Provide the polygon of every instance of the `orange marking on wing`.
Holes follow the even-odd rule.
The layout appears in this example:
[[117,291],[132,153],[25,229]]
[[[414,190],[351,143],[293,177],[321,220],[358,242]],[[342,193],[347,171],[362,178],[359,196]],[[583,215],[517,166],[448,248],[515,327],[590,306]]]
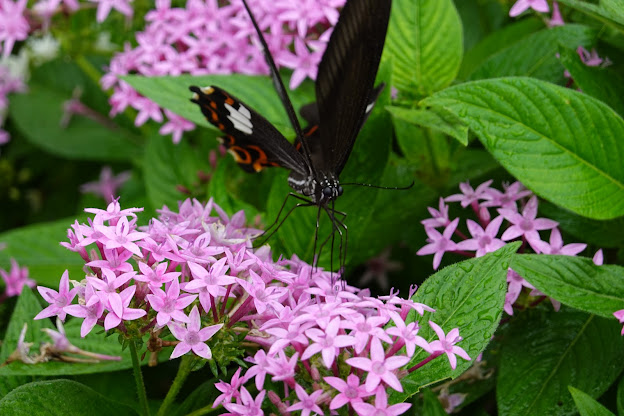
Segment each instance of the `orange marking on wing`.
[[317,131],[319,126],[317,125],[315,125],[310,128],[310,129],[306,134],[306,136],[310,136],[315,132]]
[[217,109],[217,105],[216,102],[212,101],[211,100],[210,105],[211,107],[216,110]]
[[260,172],[264,167],[268,165],[268,159],[266,153],[259,147],[255,145],[251,145],[247,147],[258,152],[258,158],[254,161],[252,166],[256,172]]
[[233,155],[236,162],[240,164],[249,164],[253,161],[252,160],[251,156],[247,150],[239,146],[231,146],[228,150],[229,153]]

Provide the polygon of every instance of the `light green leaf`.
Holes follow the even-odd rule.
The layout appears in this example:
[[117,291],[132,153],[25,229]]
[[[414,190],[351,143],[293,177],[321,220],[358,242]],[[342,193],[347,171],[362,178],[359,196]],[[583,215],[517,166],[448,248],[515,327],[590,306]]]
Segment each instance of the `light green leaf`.
[[0,242],[7,243],[7,249],[0,251],[0,267],[6,269],[10,267],[10,258],[15,258],[21,267],[28,267],[30,277],[42,285],[50,287],[57,286],[63,272],[68,268],[71,278],[81,280],[84,276],[82,269],[84,262],[77,253],[72,252],[59,244],[61,242],[68,242],[67,231],[76,219],[72,218],[47,223],[30,225],[0,234]]
[[68,380],[55,380],[35,382],[19,387],[0,400],[0,414],[7,416],[27,415],[32,416],[56,416],[79,415],[101,416],[120,415],[136,415],[135,411],[131,408],[108,399],[91,389],[77,382]]
[[414,91],[416,95],[428,95],[449,85],[455,78],[459,69],[463,51],[461,21],[452,0],[393,0],[391,18],[386,43],[385,56],[391,57],[394,65],[393,80],[392,84],[402,92],[410,93]]
[[[501,317],[507,287],[506,276],[512,256],[519,247],[519,243],[509,244],[495,252],[479,258],[470,259],[444,268],[426,280],[419,288],[413,300],[436,309],[435,313],[425,312],[423,317],[414,315],[411,319],[416,319],[421,323],[419,335],[429,342],[437,338],[427,323],[430,319],[441,326],[447,334],[452,328],[458,328],[462,341],[457,345],[464,349],[473,360],[485,349],[497,327]],[[404,393],[392,393],[393,402],[398,402],[402,399],[418,392],[422,387],[447,378],[455,378],[472,365],[474,361],[457,360],[457,369],[451,370],[446,356],[441,356],[402,379]],[[417,350],[411,361],[415,365],[429,355],[423,350]]]
[[582,390],[591,392],[592,397],[598,397],[607,390],[624,368],[624,339],[620,335],[620,325],[615,321],[601,318],[578,311],[563,308],[558,312],[528,311],[514,318],[512,328],[505,336],[505,344],[502,349],[500,367],[496,389],[499,415],[503,416],[546,415],[566,415],[574,413],[575,405],[566,387],[572,385]]
[[489,58],[470,75],[469,79],[474,80],[510,76],[528,76],[556,83],[564,83],[564,69],[556,56],[560,45],[572,49],[580,45],[587,45],[595,40],[595,31],[587,27],[573,24],[543,30],[522,38]]
[[[197,76],[182,75],[177,77],[157,77],[127,76],[122,78],[144,96],[148,97],[159,105],[199,125],[216,130],[204,117],[197,105],[190,102],[192,94],[189,90],[189,86],[198,86],[203,87],[213,85],[224,89],[261,114],[272,123],[287,137],[294,135],[285,111],[272,83],[271,79],[267,76],[249,76],[237,74],[225,75]],[[295,109],[305,104],[315,101],[312,82],[305,82],[295,91],[288,94]]]
[[568,390],[569,390],[579,411],[581,416],[616,416],[594,399],[591,396],[584,392],[571,386],[568,386]]
[[140,153],[136,137],[117,126],[104,115],[101,115],[104,125],[84,116],[74,115],[66,128],[62,128],[60,124],[63,116],[63,103],[71,97],[46,86],[35,83],[29,83],[28,94],[16,94],[11,97],[11,103],[9,107],[10,117],[15,123],[20,132],[32,143],[50,153],[72,159],[109,161],[114,160],[130,160]]
[[559,255],[541,255],[516,255],[513,261],[512,268],[539,290],[551,297],[569,306],[591,313],[608,318],[613,318],[613,312],[624,308],[624,268],[616,265],[607,265],[597,266],[588,258]]
[[494,80],[472,82],[448,88],[423,101],[424,105],[443,108],[454,113],[471,128],[494,157],[513,175],[536,193],[552,202],[577,213],[595,219],[609,219],[624,215],[624,165],[621,160],[624,153],[624,120],[610,108],[598,100],[583,94],[534,79],[526,78],[503,78]]
[[415,109],[391,106],[385,108],[390,112],[393,117],[424,127],[435,129],[456,139],[465,147],[468,143],[468,127],[460,121],[457,117],[440,109]]
[[601,0],[600,5],[593,4],[587,1],[573,0],[562,0],[558,2],[580,11],[595,19],[607,24],[623,33],[624,31],[624,17],[622,11],[621,0]]

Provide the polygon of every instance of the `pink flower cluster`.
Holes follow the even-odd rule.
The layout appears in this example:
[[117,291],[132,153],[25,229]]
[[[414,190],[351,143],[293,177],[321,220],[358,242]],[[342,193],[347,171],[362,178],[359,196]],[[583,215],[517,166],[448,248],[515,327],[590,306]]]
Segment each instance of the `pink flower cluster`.
[[11,269],[8,271],[0,269],[0,275],[5,285],[5,291],[0,297],[0,301],[10,297],[18,296],[22,291],[23,287],[26,286],[33,288],[36,286],[36,282],[29,278],[29,270],[25,267],[21,268],[18,264],[16,260],[12,258],[11,261]]
[[[586,248],[586,244],[578,243],[564,244],[556,221],[544,218],[537,218],[538,199],[518,181],[506,187],[503,192],[491,187],[492,179],[474,189],[467,183],[460,184],[461,193],[440,199],[438,209],[428,208],[432,217],[422,221],[428,236],[428,243],[417,252],[418,255],[434,254],[433,263],[434,269],[438,268],[445,252],[454,252],[466,255],[479,257],[497,250],[510,241],[521,239],[524,243],[520,250],[523,251],[529,248],[535,253],[556,254],[575,256]],[[508,314],[513,315],[512,305],[518,298],[524,286],[532,290],[534,295],[539,295],[538,291],[513,270],[509,269],[507,279],[509,285],[504,309]],[[459,202],[462,208],[471,207],[478,221],[466,220],[466,225],[470,238],[458,228],[460,218],[450,219],[448,202]],[[549,241],[543,241],[539,233],[545,230],[550,230]],[[495,210],[496,215],[493,219],[491,210]],[[462,240],[455,243],[453,237]],[[442,233],[436,228],[443,228]]]
[[[183,132],[195,128],[192,123],[166,110],[162,111],[157,104],[139,94],[117,77],[129,74],[156,76],[188,74],[196,75],[241,73],[246,74],[268,74],[268,67],[261,52],[256,43],[255,31],[241,1],[188,0],[185,8],[172,8],[169,0],[157,0],[155,9],[145,16],[147,25],[144,31],[136,33],[137,47],[133,48],[128,45],[112,59],[108,73],[102,79],[102,84],[105,89],[113,88],[111,115],[115,115],[130,107],[138,111],[135,122],[138,127],[150,119],[160,123],[167,119],[161,130],[161,134],[172,134],[174,142],[178,142]],[[290,83],[290,88],[295,88],[307,77],[314,79],[330,32],[339,15],[339,9],[346,0],[307,0],[294,2],[287,0],[250,0],[249,4],[262,30],[277,64],[294,70]]]
[[[221,381],[216,387],[222,392],[213,405],[221,405],[233,415],[259,415],[265,398],[285,412],[298,410],[322,414],[346,406],[359,415],[371,415],[380,412],[391,415],[403,414],[410,404],[388,405],[386,388],[402,391],[400,378],[444,354],[455,369],[457,356],[470,361],[468,354],[456,344],[462,339],[456,327],[447,333],[432,321],[428,323],[440,339],[429,342],[418,335],[420,327],[418,321],[406,322],[408,313],[414,310],[421,315],[432,308],[392,294],[374,299],[369,293],[336,281],[336,275],[311,266],[296,258],[274,262],[267,246],[252,250],[250,240],[260,232],[245,227],[245,217],[242,211],[230,217],[211,201],[204,205],[195,200],[185,200],[176,213],[166,208],[142,230],[137,229],[137,208],[122,209],[116,200],[106,210],[88,209],[95,216],[86,224],[74,223],[68,231],[69,241],[64,246],[80,254],[85,262],[86,278],[70,287],[68,272],[63,273],[58,291],[40,286],[39,291],[49,305],[36,318],[56,316],[63,320],[69,315],[83,319],[81,334],[85,337],[96,325],[137,337],[150,336],[150,350],[155,354],[164,346],[175,346],[171,359],[191,352],[206,359],[221,357],[219,340],[244,338],[245,344],[256,344],[256,353],[246,358],[252,365],[242,376],[240,368],[229,382]],[[277,392],[265,390],[267,378],[284,385]],[[424,351],[425,359],[408,367],[416,351]],[[258,392],[254,398],[245,385],[254,382]],[[169,332],[179,341],[165,341]]]

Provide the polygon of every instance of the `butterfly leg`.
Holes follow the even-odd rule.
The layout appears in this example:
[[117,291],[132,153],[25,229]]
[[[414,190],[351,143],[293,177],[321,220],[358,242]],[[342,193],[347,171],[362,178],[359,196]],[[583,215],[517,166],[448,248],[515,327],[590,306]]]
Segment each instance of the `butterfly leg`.
[[[279,211],[275,220],[259,237],[263,237],[262,241],[256,246],[261,246],[265,244],[277,231],[282,226],[285,221],[294,210],[299,207],[310,206],[314,206],[315,204],[303,197],[297,194],[290,192],[285,199]],[[287,202],[290,197],[293,197],[303,202],[298,203],[289,209],[287,213],[280,222],[280,217],[285,207]]]

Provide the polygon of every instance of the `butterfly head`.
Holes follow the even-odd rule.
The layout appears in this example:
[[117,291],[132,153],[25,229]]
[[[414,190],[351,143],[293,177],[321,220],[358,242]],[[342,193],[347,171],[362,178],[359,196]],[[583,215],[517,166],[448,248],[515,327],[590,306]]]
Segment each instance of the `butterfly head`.
[[317,188],[315,191],[316,203],[327,203],[336,199],[343,194],[343,189],[338,179],[335,175],[332,174],[328,175],[323,175],[323,178],[318,182]]

